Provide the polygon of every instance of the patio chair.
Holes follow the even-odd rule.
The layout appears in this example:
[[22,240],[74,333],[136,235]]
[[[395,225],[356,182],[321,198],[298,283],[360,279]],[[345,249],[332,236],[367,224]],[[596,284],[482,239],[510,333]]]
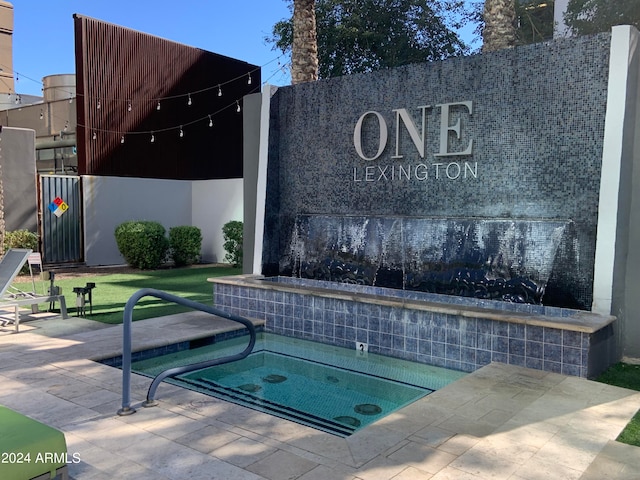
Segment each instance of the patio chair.
[[61,431],[19,413],[4,406],[0,405],[0,450],[2,457],[0,464],[0,477],[4,480],[47,480],[56,479],[65,480],[69,479],[67,464],[68,455],[65,436]]
[[[68,318],[65,299],[63,295],[59,294],[50,294],[40,295],[35,292],[24,292],[12,286],[12,283],[29,257],[32,253],[32,249],[9,249],[2,258],[0,262],[0,308],[8,308],[14,310],[14,316],[12,320],[4,319],[0,320],[0,325],[5,326],[9,323],[15,323],[15,332],[19,332],[19,307],[23,305],[30,305],[33,312],[37,312],[37,304],[58,301],[60,304],[60,312],[63,319]],[[32,275],[32,282],[35,291],[35,283]]]

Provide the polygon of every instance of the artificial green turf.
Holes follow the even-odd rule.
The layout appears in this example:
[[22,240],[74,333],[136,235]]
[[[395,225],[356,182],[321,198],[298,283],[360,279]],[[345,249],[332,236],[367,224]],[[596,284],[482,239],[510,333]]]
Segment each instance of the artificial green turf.
[[[194,267],[141,271],[134,273],[99,275],[56,280],[55,285],[62,288],[62,293],[65,297],[69,315],[76,315],[76,295],[73,291],[73,287],[83,287],[89,282],[93,282],[96,286],[92,291],[92,314],[89,316],[89,304],[86,305],[86,317],[100,322],[112,324],[122,323],[124,305],[133,294],[142,288],[151,288],[160,290],[207,305],[212,305],[213,295],[213,285],[207,281],[208,278],[240,274],[242,269],[216,266],[214,267]],[[133,321],[188,311],[190,309],[152,297],[144,297],[137,302],[133,312]],[[36,281],[36,293],[42,293],[43,282]],[[48,308],[47,304],[41,306],[42,310]],[[24,283],[17,286],[24,288]]]
[[[640,391],[640,365],[625,364],[621,362],[612,366],[595,380],[604,383],[634,390]],[[626,426],[617,439],[617,441],[634,446],[640,446],[640,410]]]
[[640,447],[640,412],[639,410],[621,433],[617,439],[619,442],[635,446]]

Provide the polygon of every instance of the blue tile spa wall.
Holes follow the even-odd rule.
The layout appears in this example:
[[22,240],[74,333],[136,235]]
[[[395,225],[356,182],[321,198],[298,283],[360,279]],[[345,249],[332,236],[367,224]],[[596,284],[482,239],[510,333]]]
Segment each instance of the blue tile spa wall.
[[[610,34],[559,40],[502,51],[339,78],[280,88],[272,98],[271,110],[263,273],[276,276],[288,269],[295,229],[300,216],[316,216],[439,219],[463,222],[500,220],[547,221],[571,225],[572,238],[556,250],[556,266],[551,281],[569,285],[563,297],[553,304],[587,310],[591,307],[596,226],[607,87]],[[431,248],[429,235],[424,235],[425,249]],[[313,250],[313,240],[304,249]]]
[[[548,326],[516,323],[487,318],[476,318],[443,313],[409,305],[401,300],[417,299],[415,292],[389,295],[384,302],[362,298],[372,292],[360,286],[353,286],[351,290],[361,294],[352,299],[313,295],[303,291],[285,291],[237,285],[214,284],[214,295],[216,307],[239,315],[266,321],[265,329],[271,332],[356,349],[356,342],[368,343],[369,351],[422,363],[471,372],[494,361],[547,371],[583,377],[599,373],[594,345],[606,332],[606,327],[594,333],[569,330],[549,322]],[[508,309],[523,312],[527,310],[551,317],[564,317],[577,313],[567,309],[536,306],[518,306],[501,302]],[[390,301],[394,296],[398,302]]]

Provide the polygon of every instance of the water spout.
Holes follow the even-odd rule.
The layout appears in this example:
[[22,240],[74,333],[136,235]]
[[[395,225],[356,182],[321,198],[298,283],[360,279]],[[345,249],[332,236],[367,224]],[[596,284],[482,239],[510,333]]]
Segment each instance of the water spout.
[[368,217],[300,215],[296,220],[287,255],[281,259],[280,274],[304,278],[387,287],[469,297],[496,299],[511,302],[541,304],[549,281],[557,265],[556,254],[561,245],[572,241],[568,221],[552,221],[472,218],[454,219],[395,217]]

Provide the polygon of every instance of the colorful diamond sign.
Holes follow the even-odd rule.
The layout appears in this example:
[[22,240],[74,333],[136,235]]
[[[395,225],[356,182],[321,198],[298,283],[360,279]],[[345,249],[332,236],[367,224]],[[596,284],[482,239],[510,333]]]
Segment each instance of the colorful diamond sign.
[[60,217],[63,213],[67,211],[69,207],[67,203],[63,201],[60,197],[56,197],[48,206],[49,210],[57,217]]

